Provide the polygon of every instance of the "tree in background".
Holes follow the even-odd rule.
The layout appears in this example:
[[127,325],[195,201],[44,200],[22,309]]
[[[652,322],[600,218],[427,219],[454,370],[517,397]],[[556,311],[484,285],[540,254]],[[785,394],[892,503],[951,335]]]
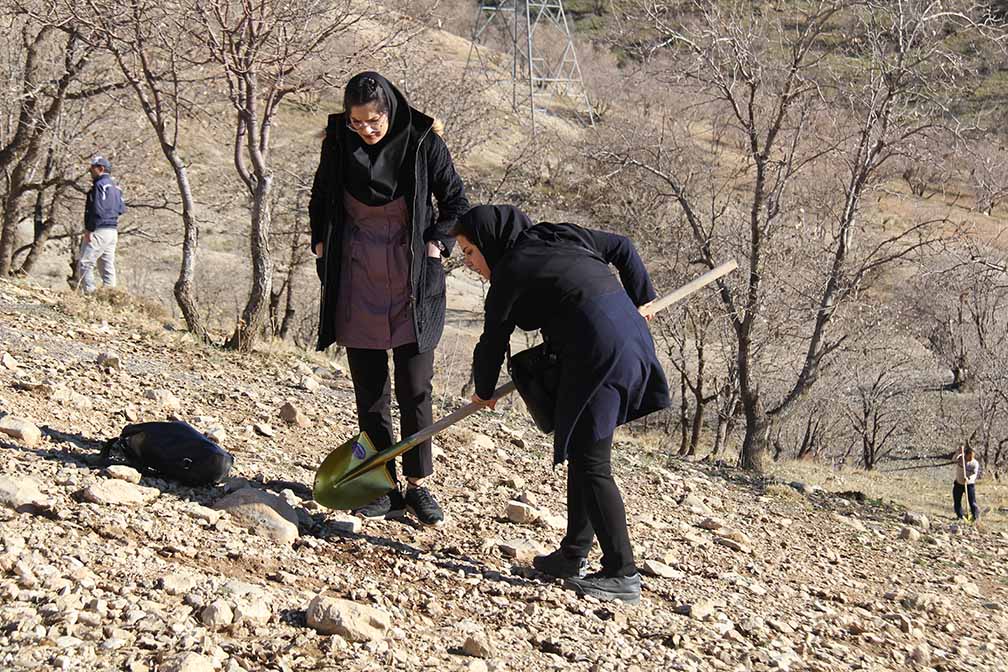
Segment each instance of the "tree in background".
[[984,38],[971,16],[935,2],[820,2],[786,13],[745,2],[722,3],[702,0],[681,4],[631,1],[616,3],[625,29],[624,44],[642,60],[652,81],[671,87],[683,104],[645,110],[617,143],[609,132],[608,147],[594,153],[613,177],[624,171],[656,188],[678,205],[692,241],[691,259],[710,269],[726,257],[738,257],[743,272],[719,283],[719,297],[731,322],[740,401],[746,424],[739,464],[761,471],[774,422],[786,416],[859,331],[844,327],[844,310],[855,314],[862,292],[884,270],[943,237],[944,216],[892,222],[872,230],[866,197],[882,194],[898,160],[913,158],[914,143],[936,138],[955,141],[959,128],[949,102],[958,95],[962,58],[949,44],[961,35]]

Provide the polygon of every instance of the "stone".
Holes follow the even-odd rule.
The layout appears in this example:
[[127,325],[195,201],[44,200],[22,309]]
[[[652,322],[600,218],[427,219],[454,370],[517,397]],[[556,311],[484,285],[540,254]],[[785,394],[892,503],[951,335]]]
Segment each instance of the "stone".
[[83,501],[99,504],[119,505],[130,506],[144,504],[153,500],[160,496],[160,491],[155,488],[141,486],[122,480],[109,478],[102,480],[86,488],[80,492],[80,496]]
[[930,523],[929,519],[925,514],[921,513],[906,511],[903,517],[903,523],[910,526],[926,531],[930,529]]
[[485,633],[475,633],[468,636],[463,645],[462,650],[466,655],[477,658],[489,658],[493,656],[493,648]]
[[[489,672],[490,668],[484,660],[479,658],[474,658],[473,660],[469,661],[465,668],[466,672]],[[495,670],[500,669],[495,667]]]
[[348,600],[317,595],[310,603],[306,612],[307,625],[321,634],[330,635],[338,635],[351,642],[365,642],[384,638],[391,627],[391,616],[383,610]]
[[311,420],[299,409],[290,402],[286,402],[280,409],[280,414],[282,419],[289,424],[301,427],[307,427],[311,425]]
[[541,508],[539,511],[538,523],[544,527],[556,530],[565,530],[567,526],[567,521],[564,516],[557,514],[553,514],[549,511]]
[[116,369],[120,369],[121,365],[120,357],[117,353],[111,352],[106,352],[98,355],[96,362],[97,362],[98,366],[107,370]]
[[514,490],[522,490],[525,486],[525,480],[521,476],[515,475],[510,475],[501,482],[507,487]]
[[909,655],[909,659],[916,664],[922,666],[929,666],[931,662],[931,653],[929,645],[925,642],[921,642],[912,649]]
[[650,576],[674,579],[685,579],[685,573],[656,560],[648,559],[639,564],[639,568],[642,573]]
[[495,449],[495,443],[492,438],[485,434],[477,432],[473,432],[469,442],[471,446],[478,451],[491,451]]
[[0,505],[5,506],[19,512],[29,511],[33,507],[39,507],[46,506],[49,501],[47,497],[41,493],[36,482],[26,476],[20,476],[16,479],[0,475]]
[[234,623],[250,623],[254,625],[263,625],[269,622],[272,615],[272,610],[265,594],[250,594],[238,600],[234,610]]
[[256,433],[266,437],[274,437],[274,431],[272,427],[267,423],[257,423],[253,425],[253,431]]
[[697,496],[693,494],[689,494],[684,497],[680,503],[682,507],[697,515],[702,515],[707,516],[712,513],[711,509]]
[[215,427],[208,429],[205,433],[206,437],[219,445],[223,444],[227,438],[227,431],[222,427]]
[[712,531],[719,530],[726,526],[723,522],[715,518],[707,517],[698,523],[698,527]]
[[714,542],[719,545],[724,546],[738,552],[748,554],[752,553],[752,548],[739,542],[734,539],[720,536],[714,536]]
[[15,370],[19,368],[19,363],[13,356],[6,352],[4,352],[0,358],[0,363],[6,368],[10,370]]
[[244,488],[232,493],[217,501],[212,508],[227,511],[237,524],[255,534],[272,540],[278,543],[290,544],[299,537],[298,520],[296,512],[283,498],[263,490],[252,488]]
[[19,441],[30,448],[35,447],[41,442],[42,433],[40,429],[34,424],[28,420],[11,415],[4,415],[0,420],[0,433],[5,434]]
[[315,377],[308,375],[301,378],[299,385],[300,388],[310,392],[314,392],[320,389],[321,384]]
[[711,617],[715,612],[714,604],[710,601],[706,600],[701,600],[694,603],[683,604],[676,607],[676,612],[682,615],[685,615],[696,620],[705,620]]
[[170,595],[184,595],[196,588],[198,582],[195,576],[183,574],[171,574],[163,576],[159,579],[158,584],[160,588]]
[[216,629],[230,625],[234,622],[234,613],[228,603],[221,599],[217,599],[203,609],[200,613],[200,619],[203,624],[210,628]]
[[172,392],[162,389],[152,389],[145,392],[146,398],[154,401],[168,411],[182,411],[182,403]]
[[362,528],[362,519],[356,516],[350,514],[339,512],[333,512],[325,519],[330,528],[340,532],[352,534],[358,534]]
[[526,563],[530,562],[535,556],[545,554],[544,550],[538,543],[527,540],[510,540],[499,543],[498,547],[503,556],[507,558],[513,558],[519,562]]
[[158,668],[162,672],[214,672],[215,668],[213,659],[203,655],[193,652],[188,652],[174,656]]
[[834,512],[831,516],[834,520],[858,532],[866,532],[867,530],[866,526],[858,519],[842,515]]
[[141,480],[142,476],[140,472],[134,468],[126,465],[111,465],[105,471],[110,478],[121,480],[134,484],[139,484]]
[[918,541],[921,537],[920,532],[916,529],[912,527],[905,526],[901,530],[899,535],[901,539],[906,540],[913,542]]
[[529,504],[513,500],[507,504],[507,518],[512,522],[520,524],[525,524],[535,522],[538,517],[538,513],[534,507]]

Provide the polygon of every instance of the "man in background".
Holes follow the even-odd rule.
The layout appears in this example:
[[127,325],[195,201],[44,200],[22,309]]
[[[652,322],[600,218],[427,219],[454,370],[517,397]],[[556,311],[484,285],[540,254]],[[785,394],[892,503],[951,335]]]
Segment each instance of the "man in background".
[[112,181],[110,161],[101,156],[95,156],[91,161],[89,170],[94,183],[86,196],[84,222],[84,235],[78,265],[79,282],[85,294],[93,293],[96,289],[94,274],[94,266],[98,264],[104,286],[110,288],[116,286],[115,253],[118,233],[117,229],[118,219],[126,211],[120,188]]
[[955,479],[953,487],[953,500],[955,512],[958,519],[964,518],[962,503],[962,498],[965,490],[973,522],[977,520],[980,512],[976,501],[975,484],[980,474],[980,463],[975,459],[973,448],[965,447],[956,458]]

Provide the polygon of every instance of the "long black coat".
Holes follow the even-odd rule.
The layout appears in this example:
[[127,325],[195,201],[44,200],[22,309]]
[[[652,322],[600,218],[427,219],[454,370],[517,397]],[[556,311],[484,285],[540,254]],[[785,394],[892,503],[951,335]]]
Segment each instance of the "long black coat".
[[[436,347],[443,331],[446,310],[445,275],[441,260],[427,257],[426,242],[439,241],[444,245],[444,256],[450,253],[455,239],[449,234],[456,220],[470,208],[463,184],[455,170],[450,154],[431,117],[411,108],[412,132],[400,179],[409,210],[412,235],[410,277],[413,320],[419,351],[426,352]],[[313,251],[317,242],[324,242],[324,256],[316,262],[322,284],[320,300],[318,350],[323,350],[335,341],[335,313],[339,288],[344,227],[344,189],[341,138],[346,121],[343,113],[329,115],[325,139],[322,144],[320,163],[314,178],[309,207]],[[432,195],[437,201],[437,218],[432,203]]]
[[[555,411],[554,464],[566,460],[571,434],[578,422],[589,422],[592,441],[610,436],[618,425],[670,406],[668,386],[649,331],[637,308],[656,297],[646,270],[631,241],[626,237],[567,224],[541,223],[528,229],[493,267],[486,301],[484,331],[474,353],[474,379],[477,395],[487,400],[492,395],[512,332],[516,326],[526,330],[540,329],[549,346],[558,356],[561,372]],[[612,275],[609,263],[617,268],[622,284]]]

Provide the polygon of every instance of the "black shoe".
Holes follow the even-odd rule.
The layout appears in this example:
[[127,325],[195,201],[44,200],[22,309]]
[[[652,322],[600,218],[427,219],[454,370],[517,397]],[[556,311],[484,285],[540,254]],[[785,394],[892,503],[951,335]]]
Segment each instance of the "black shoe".
[[356,516],[368,519],[375,520],[401,517],[404,512],[404,503],[403,498],[398,490],[393,490],[388,494],[384,495],[371,503],[350,512]]
[[581,578],[568,578],[565,583],[574,589],[580,594],[590,596],[600,600],[616,600],[631,604],[639,603],[641,595],[641,582],[639,574],[621,577],[613,577],[605,576],[600,573],[594,573]]
[[427,488],[423,487],[411,487],[406,490],[404,497],[406,510],[416,517],[419,522],[426,526],[440,526],[444,521],[444,514],[439,504]]
[[537,556],[532,561],[533,567],[541,573],[554,577],[563,579],[584,577],[587,572],[587,559],[583,557],[572,558],[564,554],[561,548],[549,554]]

